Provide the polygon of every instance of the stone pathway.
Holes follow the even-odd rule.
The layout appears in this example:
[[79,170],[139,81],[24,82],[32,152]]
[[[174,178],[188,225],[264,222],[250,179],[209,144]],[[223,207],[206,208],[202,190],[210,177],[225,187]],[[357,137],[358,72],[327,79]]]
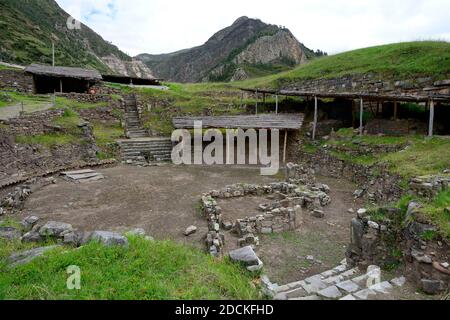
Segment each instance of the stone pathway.
[[[22,112],[22,105],[20,104],[16,104],[16,105],[1,107],[0,110],[0,120],[10,120],[8,119],[19,117],[21,112]],[[53,103],[41,103],[43,104],[24,105],[23,110],[26,113],[31,113],[39,111],[44,111],[49,109],[53,107]]]
[[124,98],[125,104],[125,112],[126,132],[126,136],[131,139],[136,138],[142,138],[149,137],[148,131],[144,129],[140,121],[139,116],[136,97],[133,95],[129,95]]
[[357,268],[350,268],[344,260],[337,267],[299,281],[286,284],[281,286],[275,283],[271,283],[267,276],[262,277],[263,286],[265,294],[271,296],[276,300],[359,300],[382,299],[391,293],[394,287],[401,287],[406,281],[404,277],[395,278],[389,281],[377,281],[380,277],[380,269],[376,266],[369,266],[367,272],[363,273]]

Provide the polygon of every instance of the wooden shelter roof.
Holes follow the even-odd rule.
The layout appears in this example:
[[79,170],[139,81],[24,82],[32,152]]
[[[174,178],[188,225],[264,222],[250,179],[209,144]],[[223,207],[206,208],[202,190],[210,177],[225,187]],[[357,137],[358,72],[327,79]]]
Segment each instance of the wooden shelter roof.
[[71,67],[64,67],[54,66],[56,67],[45,65],[33,64],[25,68],[25,72],[32,74],[44,76],[54,77],[61,78],[73,78],[83,80],[102,80],[102,76],[99,72],[95,70],[79,68]]
[[296,114],[290,114],[271,114],[249,115],[226,116],[193,117],[179,117],[173,118],[174,127],[178,129],[190,129],[194,128],[194,121],[202,121],[202,128],[228,128],[239,129],[237,128],[246,129],[269,129],[292,130],[299,130],[302,126],[304,119],[304,114],[294,113]]
[[364,100],[389,101],[420,102],[426,102],[430,100],[450,102],[450,95],[435,94],[433,95],[423,95],[391,94],[364,93],[362,92],[322,92],[310,91],[288,90],[255,89],[241,88],[241,90],[247,92],[268,94],[290,96],[310,97],[325,98],[366,99]]

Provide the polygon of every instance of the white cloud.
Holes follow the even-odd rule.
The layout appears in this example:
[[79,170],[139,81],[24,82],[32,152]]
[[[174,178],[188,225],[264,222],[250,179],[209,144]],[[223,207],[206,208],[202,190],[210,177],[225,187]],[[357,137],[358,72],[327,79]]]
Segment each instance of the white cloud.
[[274,2],[270,0],[230,0],[226,1],[198,0],[189,1],[175,0],[57,0],[58,4],[72,15],[88,25],[107,40],[112,42],[129,54],[170,52],[203,44],[212,34],[229,25],[240,16],[245,15],[271,23],[288,27],[300,41],[310,48],[324,50],[332,53],[374,45],[402,41],[431,39],[450,40],[450,24],[447,16],[450,11],[450,1],[443,0],[291,0]]

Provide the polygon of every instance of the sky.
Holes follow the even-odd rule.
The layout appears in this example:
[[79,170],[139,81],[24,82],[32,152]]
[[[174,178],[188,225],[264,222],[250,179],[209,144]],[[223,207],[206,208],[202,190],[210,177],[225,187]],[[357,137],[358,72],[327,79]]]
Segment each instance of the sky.
[[450,0],[266,0],[98,0],[56,0],[61,7],[75,18],[86,24],[108,41],[116,45],[123,51],[132,56],[142,53],[160,54],[167,53],[200,45],[204,43],[216,32],[230,25],[241,16],[260,19],[265,22],[287,27],[303,43],[309,48],[322,50],[331,54],[376,45],[404,41],[427,40],[443,40],[450,41]]

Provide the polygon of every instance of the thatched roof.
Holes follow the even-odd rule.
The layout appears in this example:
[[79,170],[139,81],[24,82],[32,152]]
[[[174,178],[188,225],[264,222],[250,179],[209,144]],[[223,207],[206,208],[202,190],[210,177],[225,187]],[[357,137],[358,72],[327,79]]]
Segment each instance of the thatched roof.
[[179,117],[173,118],[174,127],[178,129],[189,129],[194,128],[194,121],[202,121],[203,128],[231,128],[235,129],[239,128],[246,129],[270,129],[293,130],[299,130],[302,126],[304,118],[304,114],[262,114],[258,115],[248,115],[205,117]]
[[45,65],[32,64],[25,69],[25,72],[32,74],[46,76],[62,78],[74,78],[84,80],[102,80],[102,76],[98,71],[94,70],[78,68],[70,67],[56,67]]

